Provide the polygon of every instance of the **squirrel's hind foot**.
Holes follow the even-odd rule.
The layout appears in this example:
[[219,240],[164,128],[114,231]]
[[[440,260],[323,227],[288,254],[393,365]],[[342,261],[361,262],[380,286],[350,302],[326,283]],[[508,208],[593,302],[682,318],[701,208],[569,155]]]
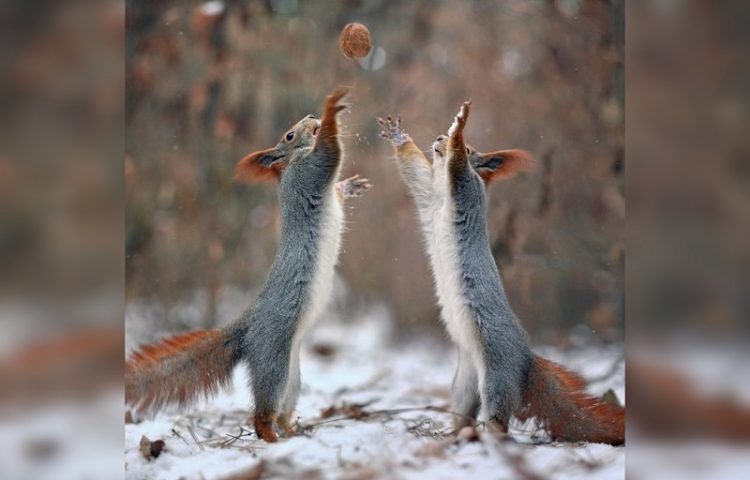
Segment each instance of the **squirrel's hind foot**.
[[290,437],[294,436],[298,434],[298,426],[292,423],[292,414],[283,414],[278,417],[277,424],[280,432],[283,437]]
[[274,428],[274,416],[270,414],[256,414],[253,421],[255,431],[259,438],[270,443],[278,442],[278,436]]

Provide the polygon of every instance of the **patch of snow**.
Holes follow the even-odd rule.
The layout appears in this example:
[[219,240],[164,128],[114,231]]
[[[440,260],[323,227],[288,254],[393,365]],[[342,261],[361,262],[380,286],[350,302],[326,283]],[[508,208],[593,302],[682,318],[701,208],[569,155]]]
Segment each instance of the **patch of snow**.
[[[66,401],[41,407],[34,406],[15,412],[4,411],[0,427],[0,479],[32,479],[77,480],[83,478],[111,478],[112,472],[122,471],[122,447],[121,424],[111,420],[121,418],[123,393],[122,389],[115,388],[101,393],[93,398]],[[149,425],[143,425],[144,429],[148,429]]]
[[[170,411],[125,427],[126,479],[168,479],[191,478],[220,479],[257,467],[278,477],[293,477],[307,474],[325,478],[339,478],[349,475],[394,478],[519,478],[519,468],[540,476],[561,479],[624,479],[624,449],[598,444],[539,443],[537,435],[526,426],[513,425],[509,441],[499,441],[480,428],[480,442],[459,441],[445,435],[451,430],[450,414],[421,408],[427,406],[446,407],[450,400],[450,387],[457,355],[450,345],[424,342],[395,346],[390,342],[391,320],[381,313],[366,315],[358,322],[327,321],[315,328],[303,349],[301,363],[303,388],[297,410],[299,424],[311,427],[303,434],[271,444],[258,440],[249,421],[252,409],[246,370],[240,368],[235,372],[233,388],[184,412]],[[588,376],[611,374],[592,385],[592,392],[600,394],[612,387],[620,399],[624,399],[624,365],[612,368],[622,355],[619,350],[590,348],[571,355],[548,349],[540,352]],[[363,409],[372,414],[360,419],[341,418],[338,414],[323,420],[320,412],[328,407],[364,403]],[[151,440],[163,439],[166,443],[165,451],[157,459],[147,460],[139,453],[139,441],[144,434]]]

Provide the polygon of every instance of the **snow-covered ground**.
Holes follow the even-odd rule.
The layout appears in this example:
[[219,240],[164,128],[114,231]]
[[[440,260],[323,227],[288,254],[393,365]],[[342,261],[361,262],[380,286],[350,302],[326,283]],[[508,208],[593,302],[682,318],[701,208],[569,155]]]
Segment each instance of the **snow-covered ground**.
[[[509,439],[499,440],[479,427],[479,442],[446,435],[451,429],[450,415],[427,407],[446,407],[449,402],[449,391],[456,360],[451,346],[425,342],[396,347],[388,343],[389,325],[386,315],[372,314],[353,324],[332,321],[318,326],[304,348],[301,365],[303,388],[297,409],[298,423],[303,433],[270,445],[256,438],[248,421],[252,411],[245,370],[236,371],[232,390],[183,412],[165,412],[153,418],[125,425],[126,479],[323,478],[369,479],[374,478],[487,478],[624,479],[625,449],[606,445],[550,443],[527,425],[514,425]],[[624,401],[624,367],[619,349],[587,349],[564,355],[551,349],[540,352],[595,381],[590,385],[592,393],[600,394],[611,388]],[[147,461],[138,448],[144,434],[150,440],[164,440],[165,448],[159,457]]]

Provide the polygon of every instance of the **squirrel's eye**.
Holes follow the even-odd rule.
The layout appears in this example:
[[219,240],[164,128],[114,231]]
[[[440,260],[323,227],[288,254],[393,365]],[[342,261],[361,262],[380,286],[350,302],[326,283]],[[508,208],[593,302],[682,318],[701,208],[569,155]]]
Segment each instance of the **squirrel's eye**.
[[291,131],[287,133],[285,139],[286,137],[286,141],[292,141],[294,137],[294,133],[295,132]]

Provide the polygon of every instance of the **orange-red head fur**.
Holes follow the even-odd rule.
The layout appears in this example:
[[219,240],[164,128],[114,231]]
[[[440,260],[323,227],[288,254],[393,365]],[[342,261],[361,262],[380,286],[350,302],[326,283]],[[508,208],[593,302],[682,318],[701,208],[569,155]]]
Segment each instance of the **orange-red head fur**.
[[259,181],[278,181],[283,169],[281,159],[274,147],[251,153],[242,158],[238,163],[235,169],[235,179],[248,182]]
[[487,153],[478,153],[468,146],[469,152],[469,160],[475,170],[482,178],[487,183],[497,180],[503,180],[511,178],[520,172],[532,170],[535,165],[533,158],[527,151],[518,149],[503,150]]
[[[489,183],[496,180],[503,180],[511,178],[517,174],[524,171],[530,171],[535,168],[536,163],[530,153],[520,149],[500,150],[488,153],[484,153],[478,152],[475,148],[467,144],[465,146],[468,160],[474,170],[478,173],[485,183]],[[439,156],[444,156],[447,149],[449,137],[445,135],[439,135],[434,143],[432,147],[435,154]]]
[[235,170],[235,179],[248,182],[269,180],[276,181],[280,178],[282,171],[292,162],[310,152],[315,142],[315,136],[322,123],[312,115],[307,115],[284,134],[276,146],[248,154],[239,161]]

